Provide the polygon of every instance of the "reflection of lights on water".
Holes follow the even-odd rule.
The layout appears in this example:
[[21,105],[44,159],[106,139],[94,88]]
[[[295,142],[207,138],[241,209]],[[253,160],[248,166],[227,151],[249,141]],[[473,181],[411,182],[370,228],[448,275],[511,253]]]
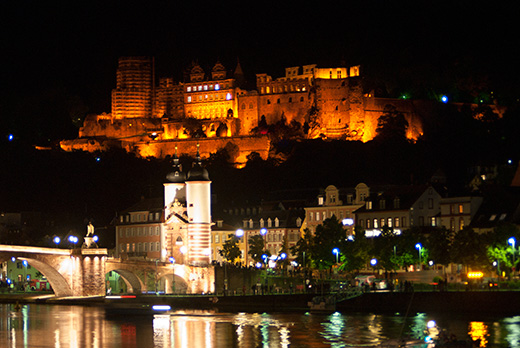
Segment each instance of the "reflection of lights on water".
[[480,339],[480,346],[482,347],[486,347],[488,342],[487,343],[488,330],[488,326],[482,322],[470,322],[469,329],[469,334],[472,340],[476,341],[474,340]]
[[513,316],[515,317],[506,318],[502,321],[505,325],[505,330],[507,333],[507,337],[506,335],[505,339],[508,343],[510,347],[519,347],[520,337],[520,316]]
[[289,330],[287,327],[281,326],[283,327],[280,327],[278,331],[279,331],[281,342],[281,347],[289,347],[290,345],[290,339],[289,341],[290,334]]

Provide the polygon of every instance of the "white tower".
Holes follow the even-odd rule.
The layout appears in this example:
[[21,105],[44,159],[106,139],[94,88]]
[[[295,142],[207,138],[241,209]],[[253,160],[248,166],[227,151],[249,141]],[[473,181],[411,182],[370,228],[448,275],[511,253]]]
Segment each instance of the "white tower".
[[161,241],[162,249],[166,253],[161,252],[161,259],[164,260],[168,256],[174,256],[178,263],[184,263],[182,252],[181,248],[187,244],[187,238],[185,226],[188,222],[186,214],[186,194],[185,175],[182,171],[177,154],[177,147],[174,159],[173,171],[167,175],[168,182],[164,184],[164,204],[165,220],[163,238]]
[[199,151],[199,146],[197,143],[197,162],[194,163],[192,169],[187,173],[186,188],[186,199],[188,219],[189,223],[188,228],[188,263],[192,265],[202,266],[210,264],[211,252],[211,182],[207,170],[202,167]]

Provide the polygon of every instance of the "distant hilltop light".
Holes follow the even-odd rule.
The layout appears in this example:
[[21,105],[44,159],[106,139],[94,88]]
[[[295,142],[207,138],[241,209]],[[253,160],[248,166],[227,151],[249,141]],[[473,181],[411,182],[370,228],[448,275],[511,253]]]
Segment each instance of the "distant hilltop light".
[[448,97],[445,95],[444,94],[441,98],[441,100],[443,103],[447,103],[448,101]]
[[7,138],[8,138],[8,141],[13,141],[14,139],[14,135],[13,134],[9,134]]

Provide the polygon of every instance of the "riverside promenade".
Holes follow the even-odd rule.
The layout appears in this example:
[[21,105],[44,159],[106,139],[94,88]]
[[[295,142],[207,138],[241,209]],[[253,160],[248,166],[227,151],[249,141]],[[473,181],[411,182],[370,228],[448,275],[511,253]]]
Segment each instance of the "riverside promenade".
[[[52,295],[43,295],[33,294],[4,294],[0,296],[0,303],[30,303],[95,306],[129,308],[147,307],[159,304],[166,304],[175,309],[204,309],[228,312],[296,312],[309,310],[307,304],[317,294],[282,294],[217,296],[213,295],[144,295],[116,297],[89,297],[57,298]],[[338,302],[336,306],[337,311],[344,313],[355,312],[394,313],[418,312],[441,313],[474,313],[490,315],[520,315],[520,291],[511,290],[491,291],[479,290],[477,291],[431,291],[397,292],[381,291],[364,293],[357,297]]]

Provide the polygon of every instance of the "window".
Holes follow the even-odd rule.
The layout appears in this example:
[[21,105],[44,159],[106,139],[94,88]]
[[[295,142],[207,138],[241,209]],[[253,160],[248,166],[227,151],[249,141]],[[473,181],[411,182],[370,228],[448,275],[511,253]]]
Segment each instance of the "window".
[[436,219],[435,217],[431,217],[431,225],[432,227],[436,227]]
[[199,85],[198,87],[198,91],[202,91],[202,85]]
[[299,216],[296,220],[296,225],[297,227],[301,227],[302,221],[302,220]]
[[271,104],[269,99],[267,99],[266,102],[266,104]]
[[265,223],[263,218],[262,217],[259,221],[260,225],[260,228],[263,228],[264,227],[264,223]]
[[450,220],[450,229],[453,233],[455,230],[455,221],[452,217]]
[[316,212],[316,221],[320,221],[320,212]]
[[159,227],[158,225],[155,229],[156,235],[160,235],[159,234],[160,230],[159,232]]
[[392,221],[393,223],[392,218],[388,218],[387,221],[388,227],[392,228],[393,226]]
[[361,219],[359,221],[359,226],[363,228],[364,228],[364,221],[365,220]]
[[277,218],[275,218],[275,227],[279,227],[279,219]]
[[303,102],[304,101],[304,97],[302,97],[304,96],[300,97],[300,102]]
[[395,226],[396,228],[400,227],[400,222],[399,217],[397,217],[393,220],[395,221]]
[[366,222],[367,226],[366,226],[368,230],[371,226],[371,220],[370,219],[366,219]]
[[148,243],[144,242],[146,243],[143,243],[143,252],[147,252],[148,250]]
[[280,98],[278,98],[277,101],[278,104],[280,104]]
[[[183,242],[182,237],[178,236],[176,240],[176,245],[183,245]],[[218,234],[217,235],[218,237]]]
[[433,201],[433,200],[434,199],[430,198],[428,200],[428,207],[429,209],[433,209],[433,204],[434,206]]
[[219,84],[215,84],[215,90],[220,90],[220,85]]
[[459,220],[459,230],[462,230],[464,227],[464,219],[461,217]]
[[191,92],[192,90],[191,86],[188,86],[187,88],[187,92]]
[[402,224],[402,227],[406,227],[407,226],[406,223],[406,218],[404,217],[402,217],[402,222],[401,220]]
[[339,71],[341,70],[337,71],[337,78],[340,79],[341,77],[341,71]]
[[204,85],[204,89],[205,91],[208,90],[208,86],[206,85]]
[[253,221],[251,218],[249,221],[249,228],[253,228]]
[[379,219],[375,218],[373,220],[374,229],[375,227],[377,230],[378,226],[378,220]]
[[288,102],[291,103],[292,103],[292,97],[289,97],[289,98]]
[[385,226],[385,220],[386,219],[382,218],[380,220],[380,226],[383,227]]
[[380,203],[379,206],[380,204],[380,209],[386,209],[386,200],[382,199],[381,199],[379,203]]
[[459,214],[463,214],[464,213],[464,209],[463,204],[459,204],[458,209]]
[[226,100],[231,100],[232,98],[232,97],[231,93],[227,93],[226,96]]
[[309,219],[312,223],[313,219],[313,214],[314,216],[313,212],[310,212],[309,215]]
[[371,210],[372,208],[372,201],[368,201],[367,204],[367,210]]
[[155,220],[158,221],[160,220],[160,214],[161,213],[157,212],[155,214]]
[[219,234],[216,234],[214,240],[215,238],[215,243],[219,243]]
[[399,209],[400,207],[400,200],[399,198],[395,198],[394,201],[394,207],[395,209]]
[[451,204],[450,207],[450,214],[454,214],[455,209],[453,204]]
[[155,245],[156,243],[156,251],[160,251],[160,242],[156,242]]
[[271,218],[268,218],[267,223],[268,221],[268,226],[269,228],[272,227],[272,222]]
[[421,216],[419,218],[419,226],[424,226],[424,218],[425,217]]

